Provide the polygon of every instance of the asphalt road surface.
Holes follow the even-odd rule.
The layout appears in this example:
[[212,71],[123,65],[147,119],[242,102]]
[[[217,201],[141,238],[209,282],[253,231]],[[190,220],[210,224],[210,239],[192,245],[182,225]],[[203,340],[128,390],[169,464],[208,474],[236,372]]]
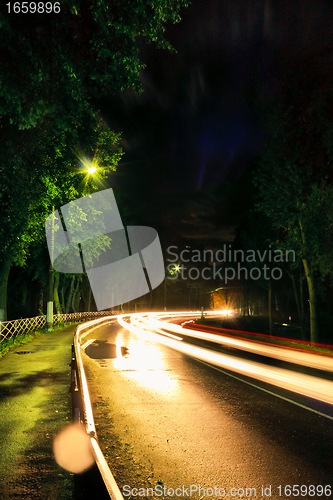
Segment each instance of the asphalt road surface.
[[[124,497],[150,498],[154,495],[158,498],[269,498],[273,499],[302,498],[333,498],[333,428],[332,407],[252,379],[210,366],[159,343],[147,340],[121,327],[116,321],[92,332],[85,340],[96,339],[83,351],[83,360],[86,370],[100,445]],[[266,392],[272,392],[322,413],[327,413],[329,419]]]

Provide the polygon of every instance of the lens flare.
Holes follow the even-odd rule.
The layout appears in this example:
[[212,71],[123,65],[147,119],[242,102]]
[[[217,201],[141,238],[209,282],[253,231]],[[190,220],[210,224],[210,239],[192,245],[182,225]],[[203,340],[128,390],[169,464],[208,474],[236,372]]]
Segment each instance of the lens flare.
[[72,424],[61,431],[54,440],[53,449],[56,462],[63,468],[73,473],[79,474],[90,468],[94,463],[94,458],[89,438],[83,426],[79,424]]

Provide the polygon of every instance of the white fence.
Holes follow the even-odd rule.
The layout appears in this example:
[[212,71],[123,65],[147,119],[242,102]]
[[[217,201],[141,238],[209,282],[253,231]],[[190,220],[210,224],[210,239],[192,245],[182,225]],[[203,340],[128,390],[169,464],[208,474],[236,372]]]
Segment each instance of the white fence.
[[[47,328],[46,316],[37,316],[37,317],[1,322],[0,323],[0,344],[7,342],[12,338],[14,342],[16,336],[33,332]],[[53,315],[53,327],[56,326],[68,323],[72,323],[92,318],[96,318],[104,316],[109,316],[117,313],[110,311],[102,311],[98,312],[86,312],[63,314]]]

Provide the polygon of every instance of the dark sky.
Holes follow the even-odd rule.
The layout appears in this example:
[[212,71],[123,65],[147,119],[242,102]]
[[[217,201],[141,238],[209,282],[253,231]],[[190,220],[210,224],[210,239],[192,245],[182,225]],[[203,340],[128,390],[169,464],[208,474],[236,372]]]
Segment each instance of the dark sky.
[[[188,240],[230,239],[234,228],[241,219],[246,209],[246,200],[250,177],[247,170],[252,158],[259,153],[263,143],[262,121],[256,110],[255,103],[273,94],[278,78],[288,67],[288,63],[298,56],[327,46],[333,39],[333,2],[309,0],[194,0],[189,8],[183,11],[182,22],[167,28],[166,36],[179,53],[173,54],[150,47],[142,48],[142,57],[147,66],[141,77],[144,91],[140,96],[131,91],[111,98],[103,104],[104,115],[111,127],[123,132],[122,144],[125,154],[116,173],[111,175],[111,186],[118,190],[128,211],[128,221],[132,223],[152,225],[161,232]],[[285,63],[280,64],[282,53]]]

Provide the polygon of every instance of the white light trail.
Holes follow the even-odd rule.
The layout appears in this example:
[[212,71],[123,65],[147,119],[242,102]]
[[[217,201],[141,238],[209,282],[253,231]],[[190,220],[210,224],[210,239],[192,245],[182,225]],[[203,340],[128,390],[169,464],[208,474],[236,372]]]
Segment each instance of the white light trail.
[[[183,329],[178,325],[174,325],[164,322],[159,321],[155,318],[161,315],[146,315],[140,314],[131,317],[131,325],[124,321],[122,317],[118,318],[119,323],[125,328],[129,330],[133,333],[147,340],[158,342],[198,359],[232,371],[279,387],[293,392],[331,404],[333,404],[333,382],[305,374],[300,373],[285,369],[264,365],[266,364],[250,361],[240,360],[236,357],[215,352],[208,349],[195,346],[170,338],[152,331],[159,327],[166,328],[175,333],[185,333]],[[298,359],[298,363],[302,365],[300,355],[307,354],[315,357],[317,366],[326,366],[327,359],[319,355],[308,353],[303,353],[296,351],[290,351],[291,359]],[[249,346],[244,343],[241,347],[245,350],[253,345],[248,341]],[[218,335],[206,334],[211,336],[216,343]],[[269,351],[263,350],[259,353],[269,356]],[[180,313],[167,314],[167,317],[179,315]],[[150,325],[151,331],[146,331],[148,325]],[[273,346],[259,346],[263,348],[270,348]],[[196,336],[198,332],[193,332],[192,336]],[[229,338],[221,336],[223,341]],[[309,362],[306,356],[305,361]],[[281,351],[286,351],[286,349],[281,349]],[[320,358],[323,365],[320,364]]]
[[168,329],[175,333],[181,333],[184,335],[221,344],[245,351],[282,360],[287,362],[322,370],[333,372],[333,357],[315,353],[302,351],[295,349],[264,344],[257,341],[243,340],[224,336],[219,334],[203,332],[198,330],[194,330],[183,328],[178,325],[171,324],[163,321],[157,320],[156,316],[149,316],[152,328],[158,327]]
[[95,341],[95,339],[91,339],[89,340],[82,345],[81,346],[82,349],[84,350]]

